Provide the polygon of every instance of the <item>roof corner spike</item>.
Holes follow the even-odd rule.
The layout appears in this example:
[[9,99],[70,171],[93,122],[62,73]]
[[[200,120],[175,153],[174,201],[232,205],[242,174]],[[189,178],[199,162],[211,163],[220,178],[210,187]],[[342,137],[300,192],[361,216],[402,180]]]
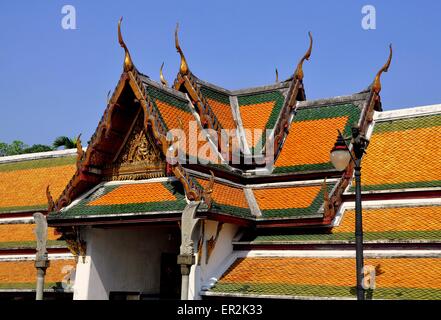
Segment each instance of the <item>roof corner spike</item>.
[[179,27],[179,23],[177,23],[175,33],[175,44],[177,51],[180,55],[181,59],[180,68],[180,72],[183,76],[184,75],[188,74],[189,70],[188,65],[186,61],[185,57],[181,48],[179,44],[178,33]]
[[309,60],[312,50],[313,40],[311,32],[308,32],[308,33],[310,40],[310,44],[308,49],[304,56],[302,57],[297,66],[294,76],[295,79],[299,80],[303,80],[304,74],[302,69],[304,60]]
[[164,77],[163,72],[164,62],[163,62],[160,68],[160,80],[162,84],[162,85],[168,87],[168,83]]
[[80,163],[83,158],[84,152],[82,147],[81,138],[81,132],[76,139],[77,157],[77,165],[78,167]]
[[124,67],[123,67],[125,72],[128,72],[133,70],[134,69],[134,65],[132,60],[128,49],[122,37],[121,30],[121,23],[123,19],[123,17],[121,17],[118,23],[118,39],[119,43],[124,50],[125,52]]
[[390,44],[389,47],[390,51],[388,59],[384,66],[377,72],[372,88],[373,91],[377,94],[379,94],[381,90],[381,80],[380,82],[381,74],[384,72],[388,72],[389,67],[392,59],[393,52],[392,48],[392,44]]
[[274,82],[278,83],[279,81],[278,69],[276,68],[275,67],[276,81]]

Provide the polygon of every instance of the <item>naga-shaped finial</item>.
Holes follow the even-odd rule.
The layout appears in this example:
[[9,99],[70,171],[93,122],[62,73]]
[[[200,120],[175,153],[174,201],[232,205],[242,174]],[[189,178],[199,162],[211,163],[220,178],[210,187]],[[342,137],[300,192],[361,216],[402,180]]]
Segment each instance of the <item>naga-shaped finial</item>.
[[163,62],[160,68],[160,80],[162,84],[163,85],[167,87],[168,87],[168,83],[164,77],[163,72],[163,70],[164,62]]
[[308,33],[310,40],[310,44],[308,49],[304,56],[302,57],[297,66],[296,70],[294,74],[294,78],[298,80],[303,80],[304,75],[302,67],[303,67],[303,63],[305,60],[309,60],[312,50],[313,40],[311,32],[308,32]]
[[55,207],[55,203],[52,196],[50,192],[50,185],[47,185],[46,191],[46,195],[48,203],[48,212],[50,212],[54,211]]
[[276,81],[274,82],[278,83],[279,81],[278,69],[276,68],[275,67]]
[[208,184],[206,188],[205,187],[203,192],[204,196],[204,201],[206,205],[210,208],[212,203],[212,198],[213,188],[215,180],[214,177],[215,177],[213,171],[210,170],[210,174],[211,174]]
[[390,51],[389,56],[387,61],[383,67],[377,72],[372,88],[372,90],[378,95],[381,90],[381,84],[380,79],[381,75],[383,72],[387,72],[391,62],[393,52],[392,49],[392,44],[389,45]]
[[81,135],[80,133],[76,139],[77,157],[77,165],[79,164],[83,157],[83,153],[84,153],[81,142]]
[[123,17],[121,17],[118,23],[118,39],[119,43],[124,50],[125,52],[124,67],[123,67],[125,72],[127,72],[131,71],[135,68],[128,49],[122,37],[121,30],[121,23],[123,19]]
[[186,61],[185,57],[181,48],[179,44],[178,33],[179,27],[179,23],[177,23],[175,33],[175,44],[177,51],[180,55],[181,59],[180,66],[180,72],[183,76],[184,75],[188,74],[189,70],[188,65]]
[[107,94],[107,105],[109,105],[111,100],[111,90],[109,90]]

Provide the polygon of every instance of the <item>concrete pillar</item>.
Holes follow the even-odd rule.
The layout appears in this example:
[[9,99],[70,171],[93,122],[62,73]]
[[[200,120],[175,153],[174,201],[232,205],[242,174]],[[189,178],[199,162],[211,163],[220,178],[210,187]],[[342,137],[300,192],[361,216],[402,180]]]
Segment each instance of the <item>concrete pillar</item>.
[[35,262],[35,266],[37,270],[36,294],[36,300],[43,300],[44,284],[44,280],[46,272],[46,270],[49,266],[49,260],[36,260]]
[[181,283],[181,300],[188,300],[189,282],[189,276],[191,268],[191,266],[195,264],[195,259],[194,255],[187,255],[183,254],[185,255],[179,255],[178,258],[177,262],[181,267],[181,274],[182,278]]

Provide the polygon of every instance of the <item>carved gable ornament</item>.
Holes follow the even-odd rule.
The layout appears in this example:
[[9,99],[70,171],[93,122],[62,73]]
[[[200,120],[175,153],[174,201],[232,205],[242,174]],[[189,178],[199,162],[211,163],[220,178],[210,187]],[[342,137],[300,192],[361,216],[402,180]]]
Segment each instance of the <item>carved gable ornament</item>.
[[121,148],[112,164],[104,168],[104,175],[106,180],[129,180],[144,179],[165,176],[166,172],[165,169],[166,165],[161,152],[159,148],[156,144],[152,133],[144,127],[143,118],[143,114],[141,111],[137,117]]

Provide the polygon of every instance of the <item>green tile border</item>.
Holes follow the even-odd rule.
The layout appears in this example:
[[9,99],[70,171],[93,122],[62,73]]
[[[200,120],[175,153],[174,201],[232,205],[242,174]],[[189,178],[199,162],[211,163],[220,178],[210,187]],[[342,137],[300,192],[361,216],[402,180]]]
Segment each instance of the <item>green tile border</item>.
[[17,212],[39,211],[46,211],[48,207],[48,206],[47,202],[46,204],[35,205],[29,206],[24,206],[8,207],[4,207],[0,208],[0,216],[3,214],[7,214]]
[[[36,282],[25,283],[21,282],[23,283],[0,283],[0,290],[9,290],[7,289],[13,290],[36,289]],[[63,289],[61,280],[60,282],[50,282],[44,283],[44,289],[64,290]]]
[[76,155],[69,155],[67,156],[50,158],[19,161],[15,162],[5,163],[0,164],[0,172],[5,172],[22,170],[43,168],[61,166],[72,164],[76,164]]
[[375,125],[373,135],[387,132],[398,131],[411,130],[425,128],[441,126],[441,114],[436,115],[417,116],[405,119],[385,120],[378,121]]
[[[100,198],[119,187],[124,185],[103,186],[88,196],[72,207],[60,213],[50,213],[51,218],[69,218],[75,216],[82,216],[97,215],[118,214],[131,213],[181,211],[185,208],[186,204],[184,191],[178,181],[173,182],[161,182],[177,199],[173,201],[168,201],[145,203],[124,204],[110,205],[89,206],[88,203]],[[102,194],[100,190],[102,188],[106,189]],[[100,193],[98,197],[94,197],[98,191]]]
[[215,100],[220,103],[230,105],[229,95],[227,94],[216,91],[204,85],[200,85],[200,88],[202,95],[213,100]]
[[[410,182],[390,184],[365,185],[362,184],[362,192],[363,191],[371,191],[384,190],[405,189],[422,188],[441,187],[441,180],[437,180],[433,181],[428,181]],[[349,189],[349,192],[355,192],[355,187],[351,185]],[[363,183],[363,177],[362,179],[362,183]]]
[[[263,235],[257,236],[254,240],[250,241],[254,244],[258,244],[264,242],[290,241],[299,243],[310,241],[332,241],[334,240],[355,241],[355,232],[336,232],[334,233],[330,232],[328,233],[321,233],[307,234],[305,233],[277,235]],[[364,232],[363,237],[365,241],[382,240],[441,240],[441,230],[427,231],[411,230],[413,231],[394,231],[372,232]]]
[[[12,242],[0,242],[0,250],[3,249],[27,249],[32,248],[30,249],[36,248],[36,241],[14,241]],[[47,246],[48,248],[57,247],[67,247],[67,245],[65,241],[59,240],[48,240],[47,242]]]
[[[221,279],[210,291],[214,293],[220,293],[260,295],[269,295],[317,297],[330,297],[355,298],[355,287],[339,286],[311,285],[300,285],[269,283],[223,283]],[[366,294],[367,299],[420,300],[441,299],[441,289],[415,288],[403,288],[398,287],[394,288],[379,288],[368,290]]]

